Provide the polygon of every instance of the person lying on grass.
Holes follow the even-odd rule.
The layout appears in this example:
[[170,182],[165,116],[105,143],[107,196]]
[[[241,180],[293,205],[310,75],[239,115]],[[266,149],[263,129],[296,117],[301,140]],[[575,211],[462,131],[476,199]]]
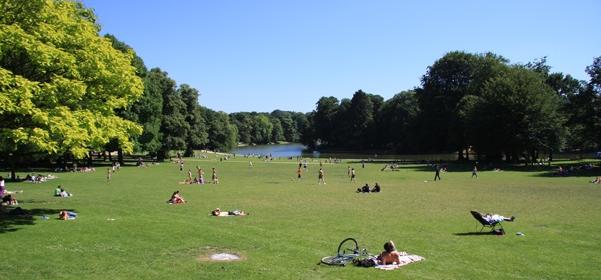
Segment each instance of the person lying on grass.
[[221,211],[220,208],[217,208],[211,211],[211,213],[212,216],[245,216],[249,214],[245,212],[246,211],[235,209],[237,210],[229,211]]
[[62,210],[64,211],[60,211],[58,215],[60,220],[72,220],[76,219],[77,215],[77,213],[70,211]]
[[363,187],[359,188],[358,187],[356,193],[368,193],[370,192],[370,188],[368,184],[366,183]]
[[179,204],[186,203],[185,199],[180,195],[180,191],[178,190],[174,192],[168,202],[168,203],[175,204]]

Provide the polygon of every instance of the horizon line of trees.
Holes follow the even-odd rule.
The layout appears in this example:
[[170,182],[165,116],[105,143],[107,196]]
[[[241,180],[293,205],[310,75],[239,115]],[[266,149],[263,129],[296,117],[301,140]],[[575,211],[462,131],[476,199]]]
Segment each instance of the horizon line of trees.
[[454,51],[446,54],[431,65],[421,79],[421,86],[398,94],[385,101],[381,96],[358,91],[350,98],[338,99],[332,96],[319,98],[314,111],[309,114],[309,129],[303,132],[303,144],[329,149],[364,150],[381,150],[399,153],[428,153],[457,152],[459,160],[470,159],[470,154],[476,154],[478,160],[536,161],[543,156],[552,159],[553,153],[565,150],[590,150],[601,149],[601,57],[594,58],[593,63],[585,69],[590,78],[590,81],[580,81],[567,74],[552,72],[545,57],[523,65],[509,63],[508,59],[492,53],[476,54]]

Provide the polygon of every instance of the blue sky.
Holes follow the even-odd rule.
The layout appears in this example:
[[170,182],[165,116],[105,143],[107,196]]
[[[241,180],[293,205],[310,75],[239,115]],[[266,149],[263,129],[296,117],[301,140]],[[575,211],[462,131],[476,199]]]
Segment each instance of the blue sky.
[[227,112],[248,111],[270,112],[275,109],[310,112],[321,95],[348,98],[359,89],[388,98],[399,92],[419,86],[421,77],[432,63],[449,51],[458,50],[481,53],[490,51],[510,59],[512,63],[524,63],[545,56],[553,71],[570,74],[578,79],[588,79],[583,69],[592,63],[594,57],[601,56],[601,1],[516,1],[407,1],[301,0],[297,1],[275,0],[162,0],[82,0],[85,5],[95,10],[103,33],[110,33],[133,47],[149,68],[159,67],[168,73],[179,84],[186,83],[200,90],[200,105]]

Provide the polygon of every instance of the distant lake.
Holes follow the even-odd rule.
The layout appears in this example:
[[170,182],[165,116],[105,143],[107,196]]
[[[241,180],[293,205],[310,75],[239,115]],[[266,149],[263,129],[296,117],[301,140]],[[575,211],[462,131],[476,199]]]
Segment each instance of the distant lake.
[[248,155],[261,156],[270,155],[281,158],[294,157],[299,156],[313,158],[327,158],[350,159],[378,159],[382,160],[386,159],[409,160],[426,160],[430,161],[439,160],[457,160],[457,153],[441,154],[428,154],[418,155],[412,154],[406,155],[384,154],[374,154],[351,152],[326,152],[322,153],[315,151],[311,152],[306,150],[306,146],[298,143],[292,143],[290,144],[278,144],[262,145],[238,147],[232,150],[232,153],[240,155]]
[[270,155],[270,154],[274,157],[296,157],[302,155],[302,151],[306,148],[304,145],[296,143],[290,144],[281,144],[263,145],[249,146],[239,147],[232,150],[232,153],[243,155]]

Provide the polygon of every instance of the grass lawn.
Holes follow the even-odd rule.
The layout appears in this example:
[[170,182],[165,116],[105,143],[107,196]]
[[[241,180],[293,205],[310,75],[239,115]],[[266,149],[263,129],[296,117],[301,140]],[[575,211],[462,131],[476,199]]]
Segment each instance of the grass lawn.
[[[434,172],[425,166],[403,166],[400,171],[379,171],[384,164],[367,164],[363,170],[358,162],[349,164],[357,170],[357,182],[352,184],[347,176],[347,164],[324,164],[327,185],[317,185],[318,162],[312,162],[302,181],[295,181],[297,162],[281,160],[267,163],[253,158],[254,167],[249,167],[248,160],[240,157],[222,162],[211,156],[207,159],[186,159],[185,171],[198,165],[205,169],[205,177],[210,178],[210,167],[217,167],[221,181],[220,185],[179,185],[186,176],[174,163],[164,163],[146,168],[124,167],[114,175],[110,183],[106,183],[106,167],[91,173],[57,173],[58,178],[42,184],[7,183],[7,189],[25,191],[17,195],[21,207],[33,211],[33,218],[0,217],[1,279],[425,279],[601,279],[601,186],[587,183],[601,171],[570,177],[553,177],[543,170],[481,171],[478,179],[471,179],[470,169],[451,165],[448,172],[442,173],[442,181],[432,182]],[[385,241],[394,240],[399,250],[423,256],[427,259],[392,271],[353,267],[330,267],[317,264],[322,257],[335,254],[339,241],[351,236],[372,253],[379,253]],[[518,217],[515,221],[503,223],[507,234],[503,236],[465,234],[481,230],[468,211],[473,209]],[[200,257],[214,251],[236,252],[244,257],[243,261],[225,263],[201,261]],[[245,217],[209,217],[208,212],[217,207],[224,209],[242,209],[251,213]],[[382,194],[357,194],[354,189],[366,183],[373,185],[377,180],[383,188]],[[80,215],[73,221],[58,221],[56,213],[63,209],[71,209]],[[165,202],[176,189],[189,201],[184,205],[170,205]],[[70,198],[52,198],[53,190],[59,183],[75,195]],[[49,214],[50,220],[42,220],[41,214]]]

